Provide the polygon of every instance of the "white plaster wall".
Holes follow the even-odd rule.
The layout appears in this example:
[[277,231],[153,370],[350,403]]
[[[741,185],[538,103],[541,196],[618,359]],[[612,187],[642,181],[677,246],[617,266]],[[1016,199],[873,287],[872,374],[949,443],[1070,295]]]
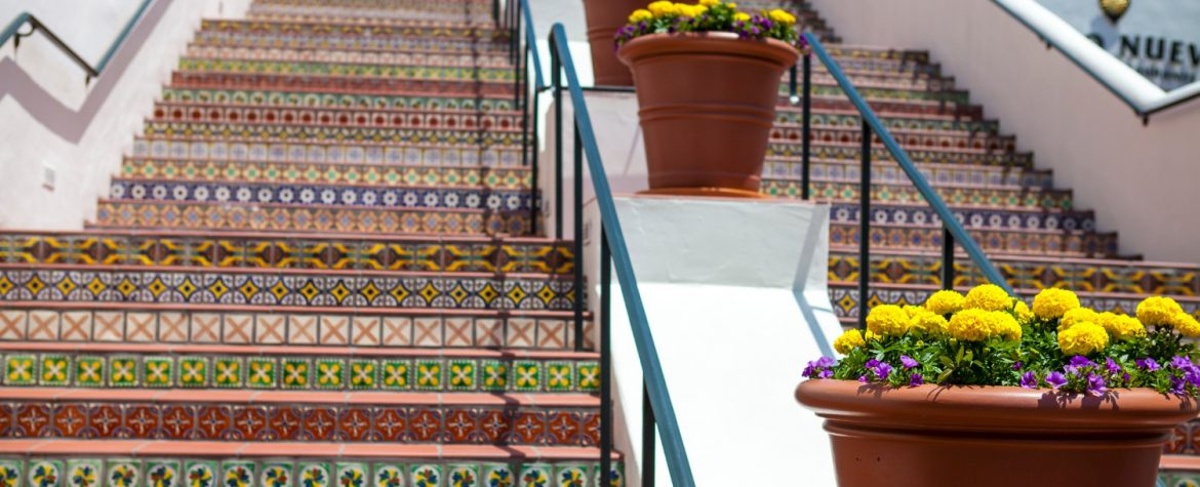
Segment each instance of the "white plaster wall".
[[1154,261],[1200,262],[1200,213],[1196,213],[1196,181],[1200,179],[1200,151],[1196,150],[1196,136],[1200,131],[1200,101],[1195,101],[1154,116],[1146,127],[1124,103],[1059,53],[1050,50],[1030,31],[988,0],[813,0],[814,5],[848,43],[929,50],[946,74],[956,77],[959,86],[970,90],[973,101],[986,107],[987,117],[1001,119],[1003,131],[1017,134],[1021,150],[1035,151],[1037,166],[1054,169],[1057,186],[1074,189],[1076,207],[1095,210],[1100,231],[1120,231],[1121,253],[1140,254]]
[[[249,5],[249,0],[173,0],[142,46],[125,46],[121,49],[136,49],[136,55],[121,72],[109,71],[102,76],[120,76],[110,92],[101,94],[104,101],[79,140],[67,140],[28,111],[38,106],[25,107],[21,93],[0,97],[0,132],[5,143],[0,144],[0,173],[5,178],[0,196],[0,228],[72,230],[81,228],[85,220],[93,218],[98,198],[106,194],[111,176],[119,170],[122,154],[131,151],[133,138],[152,109],[153,104],[202,17],[239,17]],[[98,61],[140,2],[133,0],[82,0],[60,1],[0,0],[0,19],[6,23],[22,11],[29,11],[48,25],[92,64]],[[70,112],[86,106],[100,80],[84,85],[84,72],[52,48],[39,44],[45,42],[39,34],[24,39],[16,56],[17,64],[36,84]],[[43,186],[44,166],[54,169],[57,182],[52,190]],[[0,58],[12,57],[12,42],[0,50]]]

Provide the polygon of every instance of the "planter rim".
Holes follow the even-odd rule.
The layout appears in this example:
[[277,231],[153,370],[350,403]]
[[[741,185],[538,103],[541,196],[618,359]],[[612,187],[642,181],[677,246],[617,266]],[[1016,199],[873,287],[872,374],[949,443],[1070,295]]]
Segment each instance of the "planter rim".
[[839,423],[884,424],[899,428],[918,428],[951,431],[1007,432],[1016,431],[1125,431],[1161,428],[1167,429],[1196,417],[1198,411],[1196,398],[1164,395],[1148,388],[1110,390],[1110,395],[1097,397],[1078,394],[1055,393],[1047,389],[1029,389],[1005,386],[942,386],[927,384],[915,387],[895,388],[846,380],[813,379],[800,382],[795,391],[796,400],[822,417]]
[[759,58],[771,62],[789,66],[795,64],[799,58],[800,54],[797,48],[785,42],[774,39],[742,39],[736,33],[715,31],[709,32],[666,33],[651,34],[637,37],[621,46],[617,53],[618,58],[626,65],[631,65],[636,60],[655,55],[680,54],[734,55]]

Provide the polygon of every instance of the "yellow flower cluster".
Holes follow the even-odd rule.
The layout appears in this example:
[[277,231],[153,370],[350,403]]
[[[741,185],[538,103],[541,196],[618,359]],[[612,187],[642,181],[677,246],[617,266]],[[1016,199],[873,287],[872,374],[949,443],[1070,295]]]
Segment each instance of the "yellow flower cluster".
[[1083,322],[1074,325],[1069,328],[1058,333],[1058,342],[1060,350],[1067,355],[1088,355],[1102,350],[1109,345],[1109,334],[1102,326],[1089,322]]
[[833,345],[835,350],[839,353],[843,354],[848,354],[851,350],[865,346],[865,340],[861,333],[858,329],[852,329],[845,332],[835,340]]
[[781,9],[776,9],[769,11],[767,16],[773,21],[789,26],[793,25],[797,22],[795,16]]
[[1017,300],[1016,304],[1014,307],[1014,312],[1016,315],[1017,319],[1023,322],[1026,322],[1030,320],[1034,317],[1034,314],[1029,307],[1025,302],[1021,300]]
[[[636,23],[654,18],[671,17],[679,16],[695,18],[707,12],[709,7],[722,3],[718,0],[702,0],[697,4],[693,5],[662,0],[649,4],[646,9],[635,10],[633,14],[629,17],[630,22]],[[736,4],[727,4],[732,7],[736,7]]]
[[1152,296],[1142,301],[1136,308],[1136,317],[1146,326],[1172,326],[1177,315],[1183,312],[1182,308],[1175,300],[1168,297]]
[[924,306],[930,312],[940,315],[947,315],[961,310],[963,306],[964,297],[956,291],[950,290],[942,290],[934,293],[927,299]]
[[901,336],[907,331],[909,322],[909,316],[907,312],[899,306],[893,305],[880,305],[871,309],[866,318],[866,323],[868,332],[883,336]]
[[1120,315],[1110,312],[1104,312],[1096,315],[1094,323],[1101,326],[1107,331],[1111,338],[1118,340],[1123,340],[1142,337],[1146,336],[1146,329],[1136,318],[1126,315]]
[[1073,292],[1068,290],[1053,288],[1049,288],[1041,291],[1035,298],[1033,302],[1033,312],[1038,318],[1045,319],[1053,319],[1062,317],[1069,310],[1081,307],[1077,295]]
[[969,291],[963,300],[962,307],[965,309],[977,309],[989,311],[1004,311],[1009,310],[1012,305],[1013,298],[1002,288],[993,284],[985,284],[977,286]]
[[951,337],[964,341],[979,342],[994,337],[999,337],[1005,340],[1014,341],[1020,340],[1022,333],[1021,326],[1011,314],[1003,311],[992,311],[976,308],[971,308],[955,313],[948,322],[947,331]]
[[1187,337],[1192,338],[1200,337],[1200,324],[1195,317],[1185,312],[1181,311],[1174,316],[1171,324],[1177,332]]
[[1097,323],[1098,319],[1098,314],[1092,309],[1079,307],[1072,309],[1063,314],[1059,322],[1058,331],[1061,332],[1077,324],[1086,322],[1093,323]]
[[654,18],[654,14],[648,10],[644,9],[637,9],[628,17],[629,23],[637,23],[650,20]]

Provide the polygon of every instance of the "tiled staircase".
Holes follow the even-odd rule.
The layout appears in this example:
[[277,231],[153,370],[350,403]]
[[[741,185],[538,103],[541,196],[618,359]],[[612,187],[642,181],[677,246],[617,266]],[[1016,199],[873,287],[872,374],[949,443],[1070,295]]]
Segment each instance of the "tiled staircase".
[[598,356],[588,342],[577,352],[573,318],[572,254],[569,244],[531,235],[530,173],[521,160],[520,112],[516,110],[506,31],[494,26],[488,0],[257,0],[245,20],[204,21],[87,231],[72,233],[6,233],[0,236],[0,432],[0,476],[5,487],[434,487],[595,485],[599,473]]

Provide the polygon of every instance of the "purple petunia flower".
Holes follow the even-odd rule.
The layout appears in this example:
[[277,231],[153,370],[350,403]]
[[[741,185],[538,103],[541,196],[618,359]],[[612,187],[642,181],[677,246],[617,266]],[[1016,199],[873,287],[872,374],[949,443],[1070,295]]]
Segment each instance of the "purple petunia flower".
[[905,369],[911,369],[919,366],[921,364],[914,359],[906,355],[901,355],[900,358],[901,363]]
[[1184,393],[1184,389],[1185,383],[1184,381],[1175,377],[1172,377],[1170,391],[1172,394],[1181,395]]
[[1106,364],[1105,366],[1107,371],[1111,374],[1115,374],[1121,371],[1122,369],[1119,364],[1118,364],[1111,358],[1106,358]]
[[1011,367],[1011,369],[1015,371],[1019,371],[1023,367],[1023,363],[1020,361],[1016,361]]
[[882,380],[886,379],[893,369],[891,365],[881,362],[872,369],[877,379]]
[[858,379],[859,382],[864,383],[868,383],[868,379],[866,375],[861,375]]
[[910,387],[914,387],[919,386],[923,384],[923,379],[922,375],[918,373],[911,374],[909,385]]
[[1038,385],[1038,381],[1035,373],[1031,371],[1025,373],[1021,376],[1020,387],[1028,389],[1036,389]]
[[1071,358],[1068,363],[1073,366],[1078,367],[1084,367],[1097,365],[1085,356],[1077,355]]
[[1139,359],[1135,360],[1135,364],[1139,367],[1151,372],[1156,371],[1160,369],[1159,364],[1152,358],[1148,357],[1144,359]]
[[1186,371],[1195,368],[1196,366],[1189,357],[1181,356],[1176,355],[1171,361],[1170,366],[1177,369]]
[[1087,379],[1087,392],[1092,395],[1103,395],[1107,390],[1105,381],[1103,377],[1097,374],[1093,374],[1089,373]]
[[1062,373],[1055,371],[1047,375],[1045,382],[1055,391],[1067,383],[1066,377]]
[[833,373],[831,369],[837,362],[831,357],[821,357],[815,361],[810,361],[802,372],[803,376],[813,378],[827,378],[831,377]]
[[825,379],[831,378],[833,375],[833,370],[828,368],[821,370],[818,374],[818,378]]

